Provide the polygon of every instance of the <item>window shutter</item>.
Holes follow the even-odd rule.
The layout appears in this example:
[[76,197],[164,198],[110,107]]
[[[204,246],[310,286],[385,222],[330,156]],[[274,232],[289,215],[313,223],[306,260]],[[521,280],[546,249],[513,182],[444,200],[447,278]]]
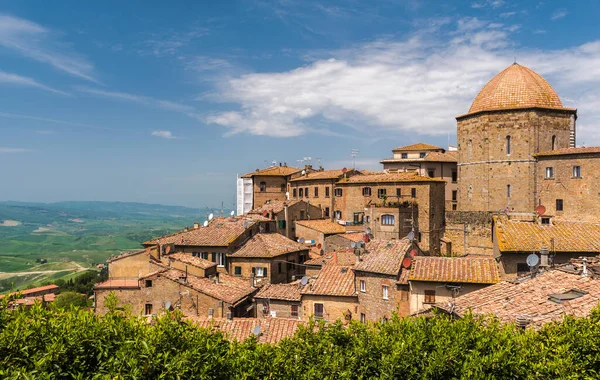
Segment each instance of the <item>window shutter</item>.
[[264,272],[264,277],[268,277],[267,273],[267,269],[266,267],[262,270],[264,270],[263,274]]
[[216,262],[216,253],[214,252],[212,252],[211,256],[211,260],[212,262]]
[[252,274],[254,274],[255,276],[256,272],[256,268],[254,267],[252,267]]

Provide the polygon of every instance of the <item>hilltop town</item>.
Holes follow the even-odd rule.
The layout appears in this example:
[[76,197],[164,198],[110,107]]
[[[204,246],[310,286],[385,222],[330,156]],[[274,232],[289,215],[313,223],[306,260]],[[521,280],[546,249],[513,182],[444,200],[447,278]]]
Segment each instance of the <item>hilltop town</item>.
[[94,311],[101,316],[108,311],[107,299],[114,293],[120,306],[129,308],[134,315],[150,317],[175,309],[199,325],[219,328],[234,340],[257,334],[260,342],[273,342],[293,334],[299,326],[312,318],[334,321],[385,321],[395,313],[404,316],[443,312],[459,318],[469,311],[494,314],[504,321],[535,328],[568,314],[586,316],[599,301],[600,208],[598,201],[600,147],[577,147],[577,109],[565,108],[551,85],[533,70],[515,63],[496,75],[481,90],[466,113],[456,109],[458,146],[445,148],[423,142],[394,148],[391,157],[381,159],[381,170],[376,172],[351,168],[293,167],[278,162],[237,178],[237,215],[208,218],[173,234],[141,242],[143,248],[108,259],[108,280],[95,285]]

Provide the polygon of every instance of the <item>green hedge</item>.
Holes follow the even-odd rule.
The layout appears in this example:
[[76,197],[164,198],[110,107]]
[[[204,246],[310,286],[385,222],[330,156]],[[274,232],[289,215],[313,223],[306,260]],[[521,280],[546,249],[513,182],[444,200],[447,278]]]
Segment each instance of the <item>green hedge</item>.
[[66,311],[38,306],[25,311],[8,311],[0,305],[0,379],[79,379],[83,378],[118,379],[351,379],[381,378],[386,379],[523,379],[582,378],[594,379],[600,377],[600,310],[596,309],[589,318],[566,318],[559,322],[547,325],[539,331],[521,330],[512,325],[503,325],[491,318],[467,317],[457,321],[441,316],[430,319],[396,317],[385,323],[343,325],[339,323],[326,326],[313,324],[301,328],[293,338],[283,340],[278,345],[259,344],[252,338],[240,343],[227,341],[221,334],[198,328],[183,321],[178,313],[170,313],[151,324],[116,310],[103,317],[97,317],[88,311],[77,309]]

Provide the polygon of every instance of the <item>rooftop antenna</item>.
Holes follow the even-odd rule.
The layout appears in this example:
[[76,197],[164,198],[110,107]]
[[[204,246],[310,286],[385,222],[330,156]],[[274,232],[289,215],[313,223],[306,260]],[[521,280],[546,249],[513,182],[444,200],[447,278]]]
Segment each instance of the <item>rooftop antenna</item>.
[[297,159],[299,160],[295,160],[299,163],[299,167],[302,167],[304,164],[304,160],[302,159]]
[[359,150],[357,149],[351,149],[351,155],[353,159],[353,169],[355,169],[355,159],[358,154],[359,154]]
[[316,157],[317,163],[317,164],[320,168],[321,164],[321,159],[320,157]]
[[517,64],[516,55],[514,58],[514,63],[512,64]]
[[306,163],[307,162],[308,165],[310,165],[312,158],[313,157],[303,157],[303,159]]

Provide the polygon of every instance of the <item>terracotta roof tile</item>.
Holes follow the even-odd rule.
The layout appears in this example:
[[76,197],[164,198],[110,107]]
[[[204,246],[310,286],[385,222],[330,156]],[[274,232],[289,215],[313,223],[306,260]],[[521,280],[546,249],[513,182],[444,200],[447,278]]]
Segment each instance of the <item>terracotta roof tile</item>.
[[506,68],[489,81],[482,89],[473,102],[468,113],[469,114],[485,111],[530,108],[534,107],[539,108],[564,109],[560,99],[555,91],[549,83],[542,77],[532,70],[526,67],[515,63]]
[[195,257],[189,254],[183,253],[175,253],[168,256],[169,259],[182,262],[183,263],[188,264],[201,269],[207,269],[218,265],[214,262],[197,257]]
[[438,152],[431,152],[427,154],[424,158],[408,158],[404,159],[390,158],[383,159],[380,163],[399,163],[422,162],[457,162],[457,151],[448,151],[444,153]]
[[445,282],[486,284],[494,284],[500,282],[500,277],[496,260],[492,258],[447,257],[437,257],[417,256],[412,263],[409,280],[414,281]]
[[276,343],[285,338],[292,337],[303,322],[296,319],[274,318],[263,319],[253,318],[236,318],[230,321],[219,319],[201,319],[192,317],[188,317],[192,322],[201,327],[223,332],[227,339],[237,341],[243,341],[252,335],[256,326],[260,326],[260,334],[257,340],[260,343]]
[[532,156],[538,157],[551,156],[568,155],[585,154],[589,154],[600,153],[600,146],[595,146],[593,147],[588,147],[568,148],[564,148],[548,151],[537,153]]
[[259,233],[246,242],[240,249],[233,253],[228,255],[231,257],[251,257],[270,258],[292,252],[304,251],[308,251],[308,247],[302,244],[296,242],[278,233]]
[[135,289],[139,288],[139,283],[138,279],[108,279],[108,280],[94,285],[94,289],[107,289],[128,288]]
[[303,287],[300,283],[300,279],[291,283],[283,284],[268,284],[261,288],[254,298],[259,299],[272,299],[288,301],[301,301],[301,292]]
[[337,184],[354,183],[404,183],[427,182],[445,182],[444,179],[421,176],[413,172],[391,172],[389,173],[382,172],[366,175],[357,175],[347,178],[341,179]]
[[[316,171],[305,174],[307,175],[297,177],[290,180],[290,182],[295,182],[311,180],[340,179],[344,174],[342,169],[336,169],[334,170],[330,170]],[[352,171],[351,168],[348,172]]]
[[207,227],[202,226],[196,229],[192,229],[153,239],[143,243],[143,245],[154,245],[158,244],[162,245],[171,243],[182,246],[227,246],[235,240],[246,231],[244,224],[249,223],[248,228],[258,221],[243,217],[229,217],[227,218],[215,218],[209,222]]
[[120,254],[116,256],[110,257],[107,261],[108,263],[122,259],[127,257],[134,256],[138,254],[142,254],[145,253],[145,249],[141,249],[143,250],[138,250],[125,252]]
[[302,294],[311,295],[347,296],[355,296],[356,294],[354,280],[354,274],[351,268],[352,267],[336,265],[324,265],[320,271],[316,279],[311,279],[308,286],[303,289]]
[[19,293],[24,297],[38,292],[47,291],[56,291],[60,288],[56,285],[45,285],[47,286],[43,286],[24,290],[3,295],[0,295],[1,300],[4,296],[15,295]]
[[510,220],[504,217],[495,217],[496,231],[496,236],[498,247],[501,252],[527,252],[525,253],[537,252],[543,247],[553,248],[557,252],[578,252],[587,253],[600,252],[600,224],[589,223],[585,222],[572,222],[555,220],[551,225],[542,225],[536,222]]
[[314,219],[310,220],[299,220],[295,221],[295,224],[315,230],[321,232],[325,234],[330,234],[345,233],[345,228],[341,225],[339,223],[333,222],[329,219]]
[[350,232],[352,233],[347,233],[339,234],[338,236],[345,239],[355,242],[363,241],[365,234],[361,232]]
[[402,266],[402,262],[405,256],[412,247],[412,243],[406,238],[398,240],[373,240],[366,244],[367,253],[363,256],[361,261],[356,265],[355,270],[365,272],[377,273],[396,276],[400,273]]
[[262,215],[265,211],[268,212],[273,212],[275,215],[283,211],[284,211],[286,203],[288,207],[290,207],[298,203],[304,201],[298,200],[290,200],[286,201],[280,200],[271,200],[261,206],[254,209],[249,212],[249,214],[258,214]]
[[[586,316],[597,306],[600,300],[600,280],[583,276],[579,273],[568,273],[558,269],[542,272],[533,277],[527,277],[518,282],[503,282],[466,294],[455,299],[454,312],[459,315],[464,315],[469,309],[475,314],[493,314],[505,322],[515,322],[517,317],[529,320],[531,326],[538,328],[545,323],[560,319],[565,315]],[[584,295],[569,301],[557,302],[550,299],[549,295],[565,293],[571,290],[581,291]],[[449,310],[451,305],[437,305],[444,309]]]
[[295,173],[299,172],[301,169],[296,168],[287,166],[273,166],[268,168],[262,169],[249,173],[245,174],[240,177],[245,178],[250,178],[254,176],[288,176]]
[[399,147],[392,149],[393,152],[400,151],[415,151],[436,150],[444,150],[444,149],[438,146],[436,146],[420,142],[421,143],[417,143],[410,145]]

